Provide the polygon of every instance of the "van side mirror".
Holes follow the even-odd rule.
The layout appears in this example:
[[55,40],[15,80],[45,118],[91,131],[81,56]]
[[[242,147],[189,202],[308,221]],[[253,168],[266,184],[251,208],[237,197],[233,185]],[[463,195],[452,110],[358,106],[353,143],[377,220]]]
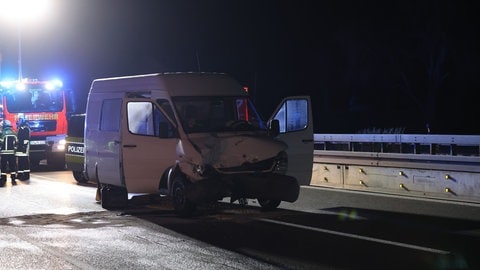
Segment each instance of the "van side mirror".
[[275,119],[273,119],[268,122],[267,127],[268,135],[272,137],[277,137],[280,132],[280,127],[279,120]]

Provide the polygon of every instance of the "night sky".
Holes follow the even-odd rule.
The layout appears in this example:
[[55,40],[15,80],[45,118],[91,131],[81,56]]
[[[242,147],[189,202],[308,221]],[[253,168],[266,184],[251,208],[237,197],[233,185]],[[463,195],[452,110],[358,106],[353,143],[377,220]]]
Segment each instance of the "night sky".
[[[228,73],[247,86],[261,114],[267,118],[284,96],[309,94],[313,102],[315,133],[389,132],[394,129],[409,133],[425,133],[427,122],[435,134],[480,134],[480,106],[476,97],[480,89],[480,11],[474,1],[332,1],[194,0],[53,0],[54,6],[49,15],[22,27],[22,48],[23,76],[37,79],[61,78],[67,88],[75,92],[76,103],[73,109],[83,113],[88,90],[93,79],[103,77],[182,71],[211,71]],[[12,23],[0,19],[1,78],[17,79],[17,27]]]

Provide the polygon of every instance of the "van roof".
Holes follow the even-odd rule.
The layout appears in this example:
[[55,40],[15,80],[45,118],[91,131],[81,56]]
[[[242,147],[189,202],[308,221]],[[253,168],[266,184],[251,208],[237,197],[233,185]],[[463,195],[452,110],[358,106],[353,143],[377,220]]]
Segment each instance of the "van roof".
[[171,96],[209,96],[213,95],[228,96],[230,95],[237,96],[247,95],[242,85],[232,77],[224,73],[202,72],[177,72],[175,73],[158,73],[141,75],[118,77],[105,78],[95,79],[92,83],[90,92],[100,93],[101,92],[143,92],[155,90],[161,90],[168,91]]

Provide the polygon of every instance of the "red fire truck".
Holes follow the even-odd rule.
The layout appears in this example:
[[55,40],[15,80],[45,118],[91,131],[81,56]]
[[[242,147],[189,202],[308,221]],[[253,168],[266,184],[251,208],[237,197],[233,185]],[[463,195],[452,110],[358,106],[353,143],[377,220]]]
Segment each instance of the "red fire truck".
[[58,80],[47,81],[43,81],[28,79],[23,79],[20,81],[4,81],[0,82],[0,92],[2,100],[0,118],[10,121],[15,129],[17,129],[16,124],[20,117],[26,120],[31,130],[30,151],[30,159],[32,166],[38,165],[41,160],[46,160],[48,166],[63,169],[65,166],[65,138],[67,131],[67,113],[65,93],[62,82]]

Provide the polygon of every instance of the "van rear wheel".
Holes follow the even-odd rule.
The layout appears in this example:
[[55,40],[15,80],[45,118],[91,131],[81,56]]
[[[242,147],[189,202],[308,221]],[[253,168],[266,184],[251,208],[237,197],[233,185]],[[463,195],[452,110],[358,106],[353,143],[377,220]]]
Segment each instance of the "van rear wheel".
[[101,193],[101,204],[102,208],[109,210],[120,209],[124,208],[127,206],[128,202],[128,195],[126,189],[122,187],[104,186],[103,185],[100,191]]
[[191,216],[196,207],[195,204],[188,200],[186,191],[187,183],[184,177],[178,175],[174,177],[172,185],[172,198],[173,204],[175,211],[178,215],[182,217],[186,217]]
[[275,209],[279,206],[281,202],[280,200],[262,199],[258,198],[258,201],[262,209],[262,210],[266,211],[270,211]]

